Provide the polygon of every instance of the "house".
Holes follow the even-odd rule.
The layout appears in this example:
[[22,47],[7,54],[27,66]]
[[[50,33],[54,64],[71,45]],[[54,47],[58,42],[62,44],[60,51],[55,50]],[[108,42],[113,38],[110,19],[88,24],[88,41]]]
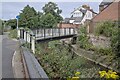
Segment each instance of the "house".
[[110,0],[109,2],[105,2],[105,0],[103,0],[99,6],[99,12],[100,10],[99,14],[98,14],[91,20],[88,29],[89,27],[89,33],[93,33],[94,32],[94,28],[95,28],[97,23],[105,21],[119,21],[120,19],[120,0]]
[[90,20],[98,13],[96,13],[90,8],[91,7],[87,5],[83,5],[79,7],[75,9],[73,9],[75,10],[71,12],[71,17],[69,18],[65,18],[62,22],[58,24],[58,27],[64,28],[67,27],[73,27],[71,28],[76,27],[77,27],[77,28],[81,26],[82,25],[84,25],[86,21]]

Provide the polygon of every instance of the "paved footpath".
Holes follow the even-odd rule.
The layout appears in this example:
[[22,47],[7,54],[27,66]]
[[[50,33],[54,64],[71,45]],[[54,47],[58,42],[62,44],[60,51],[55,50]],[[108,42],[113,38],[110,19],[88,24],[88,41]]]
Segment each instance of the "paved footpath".
[[14,78],[12,66],[12,59],[14,52],[18,47],[18,41],[14,41],[10,39],[9,39],[7,35],[3,35],[2,42],[2,78]]

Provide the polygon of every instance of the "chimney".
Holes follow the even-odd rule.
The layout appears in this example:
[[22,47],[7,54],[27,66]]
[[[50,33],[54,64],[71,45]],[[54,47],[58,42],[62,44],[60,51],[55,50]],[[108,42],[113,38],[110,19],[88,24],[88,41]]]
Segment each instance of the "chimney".
[[102,12],[104,8],[104,5],[99,5],[99,12]]

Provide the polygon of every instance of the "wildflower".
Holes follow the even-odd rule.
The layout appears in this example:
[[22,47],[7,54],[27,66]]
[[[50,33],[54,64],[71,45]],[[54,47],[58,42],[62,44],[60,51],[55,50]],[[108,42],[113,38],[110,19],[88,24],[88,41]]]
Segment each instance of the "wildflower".
[[120,78],[119,77],[119,76],[114,74],[111,74],[110,77],[114,79]]
[[79,80],[79,77],[72,77],[71,80]]
[[99,71],[100,77],[102,78],[106,75],[106,71]]
[[116,72],[111,71],[113,70],[108,70],[108,72],[104,71],[99,71],[100,77],[103,78],[110,79],[114,79],[115,80],[119,78],[119,77]]
[[80,74],[80,72],[76,72],[75,75],[75,76],[79,76]]

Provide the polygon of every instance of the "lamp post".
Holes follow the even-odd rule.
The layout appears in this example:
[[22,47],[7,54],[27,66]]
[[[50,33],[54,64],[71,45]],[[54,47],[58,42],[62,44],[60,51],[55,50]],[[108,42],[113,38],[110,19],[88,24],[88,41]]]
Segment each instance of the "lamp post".
[[18,19],[21,17],[17,16],[16,15],[17,23],[17,31],[18,29]]
[[19,39],[20,35],[20,31],[18,29],[18,21],[20,17],[18,16],[16,16],[17,22],[17,36]]

